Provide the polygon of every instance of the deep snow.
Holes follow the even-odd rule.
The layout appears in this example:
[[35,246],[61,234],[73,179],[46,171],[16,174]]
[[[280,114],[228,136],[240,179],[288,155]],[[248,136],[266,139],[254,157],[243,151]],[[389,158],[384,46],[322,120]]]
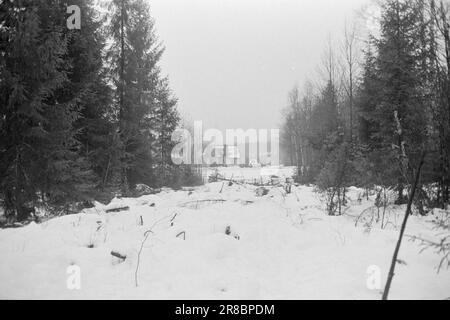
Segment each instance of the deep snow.
[[[322,199],[311,187],[302,186],[294,188],[294,194],[284,195],[281,188],[272,189],[268,196],[257,198],[253,188],[217,182],[193,190],[179,191],[163,190],[161,194],[132,199],[115,199],[109,206],[98,205],[79,214],[53,219],[39,225],[34,224],[18,229],[0,230],[0,298],[15,299],[311,299],[381,299],[381,290],[370,290],[367,285],[368,268],[374,265],[380,268],[384,284],[399,232],[391,225],[385,231],[376,226],[370,230],[362,224],[355,228],[355,218],[365,209],[373,205],[373,199],[361,203],[357,201],[360,190],[353,188],[349,191],[350,207],[342,218],[326,216]],[[431,251],[420,252],[420,245],[405,239],[399,257],[406,264],[398,264],[390,298],[395,299],[444,299],[450,297],[450,271],[444,269],[438,274],[436,270],[441,258]],[[436,231],[432,230],[431,217],[414,217],[409,222],[406,234],[433,239]],[[67,289],[67,268],[72,265],[81,267],[81,290]],[[222,170],[225,175],[254,177],[261,169],[237,169]],[[145,233],[155,224],[142,250],[138,275],[138,287],[135,286],[135,272],[139,250]],[[399,226],[404,212],[404,207],[397,207],[389,219]],[[105,213],[107,209],[115,208],[128,205],[131,210],[117,213]],[[111,256],[111,250],[127,256],[124,262]],[[293,170],[288,168],[278,173],[287,177]]]

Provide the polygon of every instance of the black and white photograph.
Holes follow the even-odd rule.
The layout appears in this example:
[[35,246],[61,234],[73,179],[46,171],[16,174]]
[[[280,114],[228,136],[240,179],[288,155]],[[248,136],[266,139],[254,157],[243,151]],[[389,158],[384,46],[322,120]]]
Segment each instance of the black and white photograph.
[[[254,315],[282,316],[277,301],[315,301],[450,300],[450,0],[0,0],[0,301],[43,300],[127,300],[180,302],[165,315],[181,319]],[[201,301],[217,301],[215,308]]]

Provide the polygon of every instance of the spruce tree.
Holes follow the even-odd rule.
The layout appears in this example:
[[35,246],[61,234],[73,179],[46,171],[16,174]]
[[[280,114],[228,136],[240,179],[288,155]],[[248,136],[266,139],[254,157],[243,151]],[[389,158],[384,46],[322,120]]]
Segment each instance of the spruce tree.
[[[61,102],[56,99],[55,92],[63,87],[67,80],[67,62],[63,59],[67,52],[67,40],[61,27],[56,24],[52,18],[56,18],[53,1],[33,1],[5,1],[0,4],[4,15],[0,36],[5,44],[1,47],[0,60],[1,70],[0,77],[1,121],[0,138],[1,192],[4,198],[5,213],[9,216],[22,220],[28,217],[30,209],[38,199],[39,194],[44,199],[55,196],[58,183],[68,180],[68,164],[72,159],[72,153],[75,146],[73,138],[75,133],[70,124],[77,119],[76,109],[69,103]],[[51,179],[47,174],[53,170]]]
[[420,57],[418,54],[420,34],[419,22],[420,14],[420,7],[414,2],[403,0],[387,0],[383,6],[383,13],[381,21],[381,37],[377,43],[378,56],[376,61],[380,84],[375,108],[368,112],[368,118],[375,121],[377,129],[372,135],[373,139],[380,141],[379,149],[383,152],[385,159],[391,162],[391,166],[398,169],[393,173],[396,178],[399,195],[399,202],[404,202],[403,189],[407,182],[407,171],[409,167],[409,162],[419,158],[421,153],[421,147],[426,140],[426,110],[423,99],[421,83],[422,79],[419,72]]
[[[167,80],[163,79],[158,64],[163,53],[163,48],[156,36],[154,29],[154,22],[150,14],[150,9],[148,3],[142,0],[114,0],[111,5],[113,14],[110,32],[115,44],[111,47],[109,59],[112,67],[116,91],[116,102],[118,107],[121,148],[122,182],[125,190],[139,183],[145,183],[149,185],[157,185],[154,172],[155,166],[166,168],[169,145],[161,150],[161,143],[166,144],[167,137],[171,135],[178,121],[175,109],[176,101],[172,98],[168,87]],[[154,157],[160,160],[155,163]]]
[[152,111],[151,120],[152,118],[152,132],[154,136],[153,138],[152,151],[154,155],[154,160],[155,172],[157,179],[156,183],[159,185],[170,185],[175,181],[177,172],[173,167],[171,158],[171,154],[174,144],[172,141],[172,134],[177,128],[180,120],[178,112],[176,108],[177,101],[173,96],[168,86],[168,79],[163,79],[158,82],[156,103]]

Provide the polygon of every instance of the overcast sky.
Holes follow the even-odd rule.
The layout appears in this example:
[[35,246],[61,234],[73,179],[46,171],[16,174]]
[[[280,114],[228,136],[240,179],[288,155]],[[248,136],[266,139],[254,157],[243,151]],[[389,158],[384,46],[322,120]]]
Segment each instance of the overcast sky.
[[317,77],[317,66],[321,60],[321,56],[330,36],[335,39],[343,34],[345,21],[351,21],[357,12],[366,4],[368,0],[150,0],[152,15],[156,21],[156,29],[160,39],[164,42],[166,49],[161,65],[164,73],[169,75],[172,89],[179,99],[179,109],[183,115],[188,115],[191,120],[204,120],[205,126],[223,130],[227,128],[268,128],[279,128],[281,121],[281,110],[286,106],[288,91],[296,84],[302,85],[304,79]]

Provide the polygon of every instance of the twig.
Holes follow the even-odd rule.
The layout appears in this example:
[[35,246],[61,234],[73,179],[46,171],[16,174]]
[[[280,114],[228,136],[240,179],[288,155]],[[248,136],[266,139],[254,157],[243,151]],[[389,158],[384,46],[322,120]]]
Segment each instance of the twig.
[[174,221],[176,218],[178,214],[179,213],[175,213],[175,214],[170,221],[172,227],[174,225]]
[[137,263],[135,273],[135,284],[137,288],[138,286],[138,274],[140,262],[140,257],[145,243],[150,235],[150,234],[154,233],[153,230],[158,224],[169,217],[171,216],[167,216],[155,222],[151,227],[151,228],[144,233],[144,238],[142,242],[141,243],[140,249],[138,253]]
[[183,235],[183,240],[186,240],[186,232],[185,231],[181,232],[175,237],[178,238]]
[[415,236],[405,235],[413,242],[419,241],[419,245],[423,247],[421,253],[431,248],[435,249],[436,254],[443,256],[437,269],[438,274],[443,268],[446,263],[448,269],[450,266],[450,238],[446,237],[437,242],[425,239],[420,237]]

